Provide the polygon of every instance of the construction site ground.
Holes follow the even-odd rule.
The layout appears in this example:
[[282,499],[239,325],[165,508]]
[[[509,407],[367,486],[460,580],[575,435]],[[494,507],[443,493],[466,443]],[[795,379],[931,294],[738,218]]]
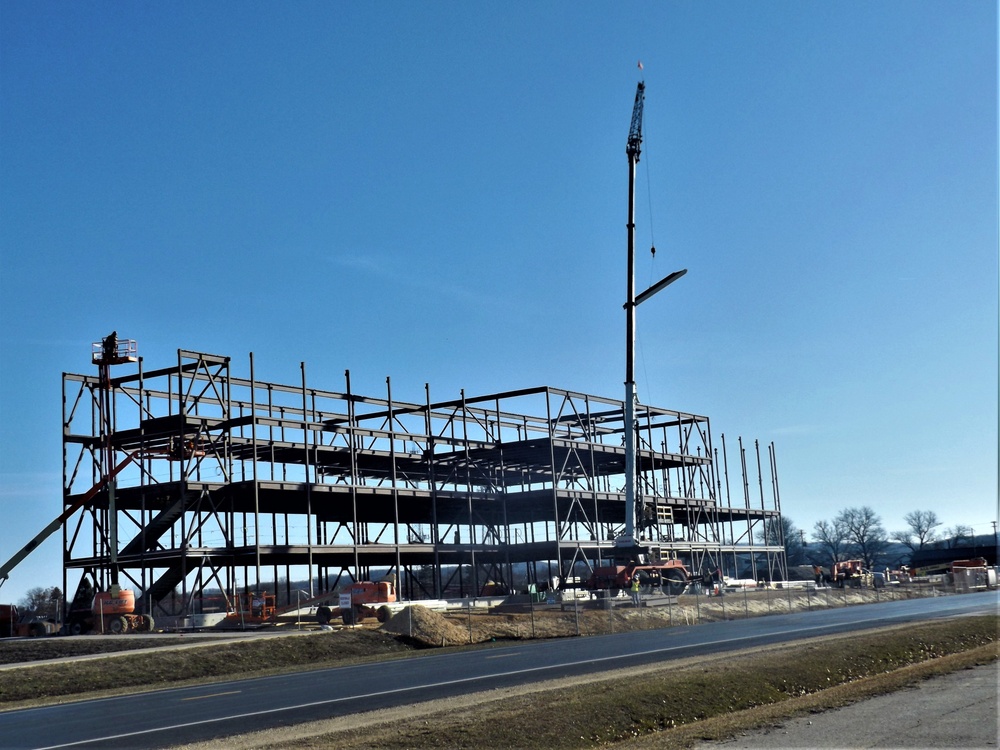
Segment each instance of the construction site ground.
[[[92,634],[57,638],[4,639],[0,654],[0,671],[53,661],[121,656],[136,650],[188,648],[198,646],[215,646],[252,639],[327,630],[377,631],[404,638],[408,647],[450,647],[499,641],[595,635],[744,618],[945,594],[944,590],[921,587],[895,587],[883,589],[772,589],[732,592],[724,596],[688,595],[677,597],[644,597],[638,608],[625,595],[612,600],[577,599],[555,603],[525,603],[490,609],[470,606],[437,613],[418,605],[405,608],[384,624],[371,617],[356,625],[346,626],[336,620],[325,628],[316,622],[314,614],[304,611],[275,626],[244,630],[218,629],[208,631],[140,633],[117,636]],[[5,699],[0,688],[0,704]]]
[[[344,626],[337,619],[327,628],[333,630],[377,630],[406,638],[413,647],[447,647],[507,640],[585,636],[761,616],[943,594],[937,590],[909,587],[881,589],[773,589],[732,592],[721,597],[701,595],[643,597],[639,608],[625,595],[612,600],[577,599],[555,603],[525,603],[490,609],[475,606],[457,607],[446,612],[434,612],[418,605],[405,608],[384,624],[371,617],[356,625]],[[35,639],[4,639],[0,654],[0,671],[40,662],[121,655],[137,650],[217,646],[225,643],[286,634],[306,633],[324,629],[316,621],[314,612],[305,612],[285,618],[278,626],[244,630],[218,629],[208,631],[140,633],[118,636],[91,634],[82,636]]]
[[[522,604],[511,607],[499,607],[490,612],[469,608],[435,614],[417,607],[403,609],[382,627],[386,631],[409,637],[428,646],[452,646],[497,640],[583,636],[737,619],[918,597],[935,593],[928,590],[904,588],[862,589],[796,589],[786,588],[735,592],[720,596],[692,595],[643,597],[637,608],[626,595],[610,600],[578,599],[554,603]],[[370,620],[364,627],[375,627]]]
[[[716,597],[684,596],[636,608],[625,597],[606,609],[598,603],[531,604],[526,611],[490,613],[469,609],[446,614],[409,606],[384,625],[372,620],[353,627],[335,626],[328,634],[301,618],[301,630],[294,624],[248,633],[184,633],[7,640],[0,647],[0,654],[6,662],[0,682],[0,708],[11,708],[55,700],[71,700],[192,682],[324,667],[375,659],[399,658],[432,647],[467,648],[471,644],[606,633],[730,619],[939,594],[926,589],[852,590],[774,590]],[[827,655],[808,645],[690,662],[682,670],[651,667],[647,676],[632,671],[586,680],[469,696],[460,704],[422,707],[419,722],[411,709],[308,727],[290,728],[283,733],[233,738],[228,748],[275,747],[301,748],[391,746],[408,747],[447,747],[483,744],[499,717],[505,726],[523,725],[526,734],[511,735],[506,746],[571,747],[602,745],[650,734],[655,713],[664,714],[664,705],[630,709],[628,718],[615,708],[598,729],[593,720],[595,695],[609,691],[626,696],[642,681],[653,694],[673,689],[661,687],[673,671],[697,681],[700,686],[680,685],[675,690],[702,692],[701,681],[718,672],[719,685],[731,686],[737,666],[748,674],[749,692],[761,690],[760,700],[748,699],[769,717],[765,722],[755,714],[734,729],[706,729],[715,710],[734,715],[735,705],[691,707],[696,713],[658,730],[669,730],[672,746],[680,747],[681,726],[701,726],[685,743],[708,737],[724,737],[752,726],[765,726],[788,713],[767,714],[766,706],[775,703],[775,692],[758,678],[761,673],[796,669],[805,661],[819,669],[834,669],[846,651],[838,645]],[[856,674],[839,687],[860,697],[889,691],[921,679],[928,669],[951,671],[996,659],[996,617],[981,638],[972,640],[952,623],[950,636],[942,630],[894,629],[889,636],[874,634],[852,639],[852,649],[868,644],[872,665],[871,674]],[[813,688],[795,698],[802,707],[813,701],[813,711],[842,704],[825,698],[817,704]],[[556,741],[559,732],[571,730],[571,720],[592,728],[590,733]],[[538,710],[560,718],[531,730]],[[112,652],[126,663],[109,670],[100,657]],[[886,670],[884,659],[897,650],[899,669]],[[121,674],[143,675],[134,685],[122,685]],[[489,704],[490,722],[482,719],[482,704]],[[400,732],[415,721],[419,726]]]

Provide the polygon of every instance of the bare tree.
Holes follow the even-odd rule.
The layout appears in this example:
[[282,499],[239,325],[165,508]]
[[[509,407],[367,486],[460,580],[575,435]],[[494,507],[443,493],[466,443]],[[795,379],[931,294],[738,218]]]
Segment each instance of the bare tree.
[[937,538],[935,528],[942,525],[933,511],[921,511],[917,510],[906,514],[904,519],[908,525],[908,530],[894,532],[892,536],[893,540],[905,545],[912,553],[921,550],[926,546],[934,542]]
[[848,539],[847,530],[839,516],[832,521],[823,520],[815,523],[813,530],[813,539],[816,544],[816,555],[811,557],[814,563],[830,565],[841,560],[846,559],[848,550]]
[[41,617],[54,617],[57,613],[62,594],[58,587],[52,588],[35,587],[28,590],[18,603],[18,608],[22,613]]
[[806,563],[806,546],[803,532],[797,529],[792,519],[785,515],[780,515],[780,525],[775,521],[771,521],[765,524],[763,532],[758,540],[765,545],[784,546],[786,553],[786,562],[789,567]]
[[861,559],[865,567],[872,568],[878,563],[885,554],[888,546],[888,538],[879,516],[869,506],[863,506],[859,508],[849,508],[842,511],[837,516],[845,528],[848,541],[853,555]]
[[963,542],[967,543],[973,540],[973,528],[964,524],[957,524],[947,529],[942,533],[945,538],[945,544],[947,548],[952,548],[960,546]]

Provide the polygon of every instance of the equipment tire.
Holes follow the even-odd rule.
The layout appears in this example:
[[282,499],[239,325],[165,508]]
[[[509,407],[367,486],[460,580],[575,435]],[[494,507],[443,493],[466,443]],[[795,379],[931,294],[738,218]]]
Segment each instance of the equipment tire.
[[154,628],[154,620],[152,616],[148,615],[141,615],[141,624],[140,630],[143,632],[152,632]]
[[379,607],[376,613],[376,618],[380,623],[384,623],[391,619],[393,615],[392,611],[390,607],[386,605],[381,605],[383,606]]
[[84,628],[82,623],[78,621],[69,625],[69,633],[72,635],[80,635],[84,632]]
[[318,624],[323,625],[328,625],[332,617],[332,613],[330,607],[323,605],[317,608],[316,617]]
[[672,596],[678,596],[686,589],[687,582],[681,571],[668,569],[662,573],[662,590],[665,595]]
[[609,590],[609,594],[610,598],[616,598],[619,596],[621,589],[617,586],[611,586]]
[[341,617],[343,624],[347,625],[351,625],[355,624],[354,612],[353,608],[345,608],[341,610]]
[[118,616],[109,618],[106,630],[113,634],[123,634],[128,632],[129,628],[128,620],[123,616]]
[[654,593],[654,589],[659,588],[659,586],[654,586],[652,575],[644,571],[639,573],[640,584],[639,591],[641,595],[646,596]]
[[28,637],[33,638],[41,637],[45,635],[45,630],[44,626],[39,623],[32,623],[28,629]]

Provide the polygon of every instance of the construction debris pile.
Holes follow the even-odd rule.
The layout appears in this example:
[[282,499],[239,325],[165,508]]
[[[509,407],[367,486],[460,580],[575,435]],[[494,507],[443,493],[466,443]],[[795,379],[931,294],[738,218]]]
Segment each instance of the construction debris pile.
[[411,638],[416,641],[431,646],[452,646],[470,643],[469,632],[461,628],[440,613],[418,605],[406,607],[382,625],[382,629],[386,632]]

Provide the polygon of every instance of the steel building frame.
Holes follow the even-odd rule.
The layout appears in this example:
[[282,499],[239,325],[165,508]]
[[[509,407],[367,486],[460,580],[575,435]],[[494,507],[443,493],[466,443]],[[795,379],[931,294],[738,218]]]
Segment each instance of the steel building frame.
[[[395,400],[388,377],[384,397],[354,394],[348,371],[342,393],[308,385],[304,363],[299,383],[291,385],[257,381],[251,353],[248,378],[232,375],[230,358],[179,349],[176,365],[156,370],[117,375],[104,388],[96,375],[63,374],[64,501],[67,507],[102,479],[101,449],[110,442],[115,463],[135,457],[113,485],[114,512],[106,490],[69,519],[64,528],[64,591],[74,575],[87,575],[98,588],[107,587],[114,546],[122,584],[136,589],[142,610],[159,617],[199,613],[209,592],[276,591],[284,601],[295,601],[294,585],[307,585],[311,596],[394,569],[404,596],[413,599],[479,595],[489,583],[510,586],[586,574],[589,568],[610,558],[624,524],[624,402],[547,386],[432,403],[427,385],[423,404]],[[638,530],[658,555],[682,558],[690,569],[757,578],[784,578],[785,567],[775,453],[769,444],[766,480],[757,443],[755,473],[739,440],[739,500],[732,503],[725,436],[720,457],[712,441],[709,418],[640,404],[637,409]],[[102,397],[110,399],[110,425],[101,420]]]

